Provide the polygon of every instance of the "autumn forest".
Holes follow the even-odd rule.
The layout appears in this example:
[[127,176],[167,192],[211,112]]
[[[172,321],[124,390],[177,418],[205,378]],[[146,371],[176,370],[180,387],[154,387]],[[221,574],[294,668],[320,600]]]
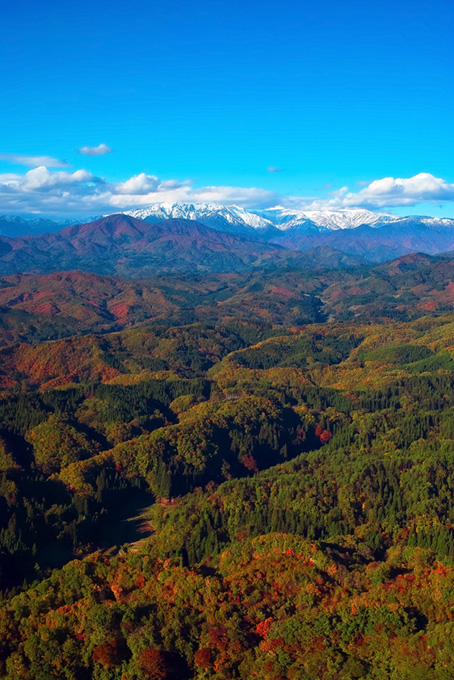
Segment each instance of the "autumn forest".
[[454,676],[454,339],[453,258],[408,255],[380,265],[284,263],[280,266],[208,273],[163,272],[156,277],[132,278],[83,272],[6,274],[0,278],[0,676],[6,680],[250,680],[451,680]]

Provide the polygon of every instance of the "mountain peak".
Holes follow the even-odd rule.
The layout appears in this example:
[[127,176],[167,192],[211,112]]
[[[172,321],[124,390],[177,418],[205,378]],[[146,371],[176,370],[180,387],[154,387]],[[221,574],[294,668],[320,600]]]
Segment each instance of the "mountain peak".
[[271,230],[306,229],[320,231],[326,230],[349,229],[367,224],[373,226],[400,220],[401,218],[385,213],[377,213],[362,208],[331,210],[306,210],[276,206],[261,210],[244,208],[236,205],[224,205],[216,203],[157,203],[150,206],[127,211],[123,213],[150,222],[155,222],[171,218],[181,218],[195,220],[212,228],[244,233],[252,229],[260,231]]

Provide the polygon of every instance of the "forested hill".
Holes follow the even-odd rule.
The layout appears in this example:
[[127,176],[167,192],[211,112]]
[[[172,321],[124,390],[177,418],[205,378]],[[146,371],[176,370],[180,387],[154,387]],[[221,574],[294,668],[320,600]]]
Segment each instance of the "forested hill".
[[[1,351],[0,436],[1,497],[0,574],[3,594],[0,618],[0,675],[5,678],[152,679],[341,678],[448,678],[453,674],[452,611],[454,604],[454,398],[454,314],[384,324],[349,322],[313,323],[300,328],[244,320],[140,327],[113,333],[7,347]],[[414,272],[414,260],[390,265],[381,275],[400,278]]]
[[[169,273],[133,279],[80,271],[7,275],[0,277],[0,678],[30,680],[146,680],[324,679],[329,680],[415,678],[434,680],[453,676],[452,613],[454,606],[454,310],[452,257],[412,254],[378,265],[350,262],[337,252],[301,254],[321,262],[263,266],[267,244],[253,269],[210,273]],[[75,244],[85,231],[76,226],[68,231]]]

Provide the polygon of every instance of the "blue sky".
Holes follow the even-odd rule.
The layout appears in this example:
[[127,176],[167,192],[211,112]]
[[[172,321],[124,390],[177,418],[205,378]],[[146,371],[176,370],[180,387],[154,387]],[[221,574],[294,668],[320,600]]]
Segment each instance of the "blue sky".
[[3,8],[0,30],[0,82],[3,90],[0,111],[0,212],[72,215],[133,207],[163,200],[215,201],[261,207],[278,203],[309,208],[362,206],[404,214],[417,212],[454,216],[454,4],[448,0],[395,0],[302,2],[166,1],[17,1]]

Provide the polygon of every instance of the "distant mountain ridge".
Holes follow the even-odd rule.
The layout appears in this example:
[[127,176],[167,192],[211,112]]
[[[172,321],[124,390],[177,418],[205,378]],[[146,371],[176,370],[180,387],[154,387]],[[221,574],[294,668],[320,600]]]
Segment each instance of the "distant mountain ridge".
[[276,234],[283,231],[296,229],[300,232],[327,231],[336,231],[342,229],[354,229],[364,225],[373,226],[377,228],[387,225],[399,223],[403,225],[416,222],[430,226],[439,226],[454,227],[454,219],[419,216],[402,217],[384,213],[379,213],[364,209],[345,209],[320,211],[285,208],[280,206],[261,210],[247,209],[234,205],[229,206],[213,203],[198,204],[194,203],[158,203],[147,207],[126,211],[122,213],[150,222],[156,222],[172,218],[194,220],[212,228],[242,232],[276,230]]
[[[75,224],[59,231],[12,238],[0,235],[0,276],[21,273],[50,273],[64,270],[77,269],[103,275],[117,275],[137,278],[165,273],[206,273],[243,271],[281,267],[313,269],[335,269],[339,267],[353,267],[368,263],[378,263],[415,252],[437,255],[454,250],[454,220],[434,220],[430,218],[386,218],[383,223],[373,222],[354,227],[322,228],[308,221],[288,227],[264,226],[257,215],[250,221],[255,225],[237,222],[244,216],[243,209],[233,213],[225,210],[215,214],[217,221],[213,227],[190,218],[169,218],[158,222],[156,214],[144,220],[123,213],[115,214],[84,224]],[[368,216],[357,213],[349,215],[351,224]],[[205,215],[211,215],[207,207]]]
[[[74,269],[79,269],[105,275],[117,275],[137,277],[152,276],[158,273],[209,272],[228,272],[271,267],[307,266],[313,264],[312,260],[300,252],[258,239],[212,229],[192,220],[170,219],[154,225],[127,215],[116,214],[85,224],[68,227],[57,233],[12,238],[0,237],[0,274],[5,275],[21,272],[46,273]],[[340,253],[340,261],[345,257]]]
[[[366,225],[376,228],[393,225],[410,228],[415,224],[433,227],[454,227],[454,219],[412,215],[404,217],[362,209],[316,210],[303,210],[283,207],[279,206],[262,210],[248,209],[235,205],[226,205],[215,203],[156,203],[149,206],[109,214],[122,214],[152,223],[157,223],[170,219],[181,219],[194,221],[216,230],[240,234],[259,235],[264,238],[277,238],[284,232],[303,234],[311,234],[342,230],[351,230]],[[66,219],[52,219],[34,216],[0,215],[0,235],[11,237],[47,233],[54,233],[68,226],[95,221],[101,217]]]
[[[423,217],[399,217],[362,210],[350,210],[311,214],[313,219],[309,220],[306,213],[281,208],[253,212],[233,206],[178,204],[172,205],[161,204],[139,211],[144,220],[125,213],[114,214],[83,224],[74,224],[56,232],[9,237],[0,235],[0,276],[22,272],[47,273],[72,269],[79,269],[103,275],[117,275],[135,277],[153,276],[162,273],[215,273],[286,267],[314,269],[353,267],[367,263],[378,263],[415,252],[438,255],[454,250],[454,220]],[[8,220],[14,225],[14,217]]]
[[[0,235],[12,238],[36,234],[51,233],[57,232],[68,226],[85,222],[87,220],[77,219],[67,219],[55,220],[43,217],[29,217],[25,218],[17,215],[0,215]],[[94,217],[89,219],[95,220]]]
[[198,204],[186,203],[162,203],[152,205],[148,207],[127,211],[123,213],[150,222],[156,222],[172,218],[195,220],[212,228],[243,233],[253,230],[259,233],[274,231],[277,235],[282,231],[297,228],[304,231],[321,231],[354,228],[363,224],[385,223],[399,218],[390,215],[375,213],[364,209],[331,211],[307,211],[291,209],[278,206],[273,208],[261,210],[250,210],[234,205],[227,206],[213,203]]

